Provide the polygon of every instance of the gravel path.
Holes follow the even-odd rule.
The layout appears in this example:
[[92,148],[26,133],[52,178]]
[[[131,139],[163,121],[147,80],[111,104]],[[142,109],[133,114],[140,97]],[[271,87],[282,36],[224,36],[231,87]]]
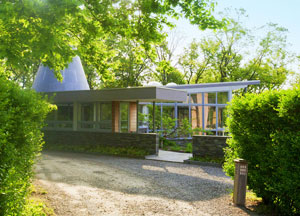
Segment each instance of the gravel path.
[[156,161],[83,154],[69,153],[45,152],[36,167],[36,175],[37,183],[48,191],[48,198],[57,215],[69,216],[76,215],[170,215],[198,215],[249,215],[248,211],[232,206],[229,192],[233,187],[233,183],[231,179],[225,176],[220,168],[208,167]]

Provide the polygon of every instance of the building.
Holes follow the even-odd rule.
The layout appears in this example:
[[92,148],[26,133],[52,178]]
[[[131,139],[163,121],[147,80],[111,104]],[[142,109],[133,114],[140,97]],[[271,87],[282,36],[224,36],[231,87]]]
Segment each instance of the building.
[[[187,97],[184,102],[166,103],[156,103],[156,106],[159,107],[161,116],[168,116],[178,120],[175,123],[175,128],[179,126],[186,117],[194,128],[200,128],[210,132],[211,134],[218,135],[224,135],[225,127],[225,121],[227,116],[224,111],[227,104],[232,98],[232,91],[240,89],[244,89],[251,85],[256,85],[260,83],[260,81],[253,81],[228,82],[216,83],[199,84],[181,85],[173,85],[167,87],[172,89],[185,90],[187,93]],[[141,103],[140,112],[149,113],[152,107],[145,103]],[[152,131],[149,126],[142,122],[140,122],[140,126],[146,129],[147,132]],[[163,126],[162,117],[160,124],[156,127],[158,131],[163,130]]]
[[53,103],[57,104],[58,109],[49,115],[47,121],[47,129],[70,130],[87,130],[116,133],[117,132],[125,133],[140,132],[156,132],[149,128],[157,128],[158,131],[163,130],[162,117],[160,124],[155,127],[150,127],[149,122],[144,122],[138,119],[140,113],[148,114],[154,110],[148,104],[160,109],[160,113],[161,117],[168,116],[176,119],[175,128],[179,126],[186,117],[194,128],[201,128],[216,135],[224,135],[226,114],[224,112],[227,103],[231,101],[233,90],[245,88],[249,85],[257,85],[261,81],[252,81],[230,82],[184,85],[155,86],[115,89],[90,90],[81,63],[80,59],[77,55],[66,69],[62,71],[63,81],[59,82],[48,67],[40,66],[33,87],[36,91],[46,93],[49,97],[53,99]]

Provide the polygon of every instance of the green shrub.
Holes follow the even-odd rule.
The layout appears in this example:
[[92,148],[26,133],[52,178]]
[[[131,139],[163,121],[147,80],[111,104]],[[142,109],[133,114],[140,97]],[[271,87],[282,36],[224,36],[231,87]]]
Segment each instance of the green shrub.
[[192,153],[193,148],[192,143],[187,143],[185,150],[185,152],[190,153]]
[[248,185],[266,204],[272,205],[282,215],[300,215],[300,162],[299,158],[300,152],[300,87],[293,88],[295,89],[278,91],[267,91],[261,94],[246,94],[245,96],[235,97],[231,103],[227,108],[229,116],[227,123],[232,138],[227,140],[229,146],[225,151],[225,155],[226,161],[224,165],[224,169],[230,176],[234,176],[234,166],[233,159],[238,158],[242,158],[247,160],[249,164]]
[[197,157],[193,157],[189,158],[189,160],[196,161],[204,162],[208,162],[222,164],[224,163],[224,158],[218,158],[206,156],[207,157],[203,157],[195,156]]
[[43,126],[43,121],[51,107],[51,106],[36,93],[31,90],[21,90],[20,87],[0,77],[0,215],[19,215],[23,210],[28,187],[30,184],[30,179],[32,176],[32,167],[36,157],[40,151],[42,146],[42,134],[40,130]]
[[113,146],[87,145],[48,145],[46,144],[44,149],[47,150],[68,151],[80,152],[87,153],[98,153],[110,155],[121,156],[127,156],[132,157],[143,158],[150,153],[143,149],[135,147],[117,147]]

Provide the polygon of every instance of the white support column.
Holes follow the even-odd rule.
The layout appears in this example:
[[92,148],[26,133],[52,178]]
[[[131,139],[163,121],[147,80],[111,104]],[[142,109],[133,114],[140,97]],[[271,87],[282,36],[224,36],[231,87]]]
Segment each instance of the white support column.
[[232,99],[232,90],[231,88],[228,92],[228,101],[230,102]]

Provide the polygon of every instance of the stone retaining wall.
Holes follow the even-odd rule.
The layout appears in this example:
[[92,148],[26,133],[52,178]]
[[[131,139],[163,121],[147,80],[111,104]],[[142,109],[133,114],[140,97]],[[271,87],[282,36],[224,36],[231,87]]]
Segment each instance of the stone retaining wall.
[[[44,138],[46,147],[65,146],[69,146],[69,145],[81,148],[85,146],[96,147],[98,146],[103,147],[109,147],[132,148],[139,149],[146,152],[149,155],[158,153],[158,148],[159,138],[157,134],[147,134],[125,133],[110,133],[91,131],[64,131],[48,130],[44,130]],[[48,148],[51,149],[56,149],[54,148]]]
[[193,136],[193,157],[205,157],[222,158],[224,157],[224,153],[223,148],[227,146],[226,142],[227,136]]

